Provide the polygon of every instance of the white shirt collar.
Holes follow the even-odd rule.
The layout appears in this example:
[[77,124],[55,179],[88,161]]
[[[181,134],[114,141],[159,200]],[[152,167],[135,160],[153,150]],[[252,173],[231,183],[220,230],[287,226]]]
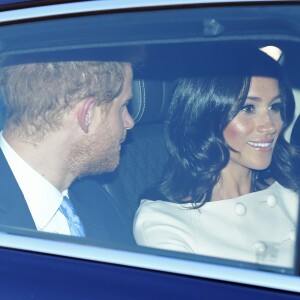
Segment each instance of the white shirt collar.
[[64,195],[67,195],[67,190],[62,193],[24,161],[10,146],[5,140],[1,131],[0,136],[0,146],[9,165],[17,181],[26,201],[36,226],[38,230],[43,230],[44,228],[50,221],[58,210],[61,204]]

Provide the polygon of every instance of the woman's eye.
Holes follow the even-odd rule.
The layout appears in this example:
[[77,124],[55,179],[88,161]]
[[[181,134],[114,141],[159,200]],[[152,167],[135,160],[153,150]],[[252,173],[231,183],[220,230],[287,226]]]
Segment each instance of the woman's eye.
[[244,105],[242,109],[242,111],[247,112],[245,113],[250,113],[254,111],[255,110],[255,106],[251,104],[247,104],[249,105]]
[[282,110],[282,103],[280,102],[276,102],[278,103],[275,103],[271,105],[270,105],[269,109],[274,111],[279,112]]

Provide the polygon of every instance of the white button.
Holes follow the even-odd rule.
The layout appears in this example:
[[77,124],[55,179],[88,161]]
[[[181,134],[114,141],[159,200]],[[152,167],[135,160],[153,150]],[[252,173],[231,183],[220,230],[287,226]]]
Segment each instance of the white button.
[[276,206],[277,204],[277,198],[273,195],[269,195],[267,198],[267,205],[272,208]]
[[246,206],[244,204],[240,203],[236,203],[234,210],[236,214],[236,215],[240,216],[244,216],[246,214],[247,210]]
[[267,250],[267,246],[265,242],[261,241],[258,241],[254,243],[254,248],[256,252],[262,253],[266,251]]
[[291,230],[289,233],[289,237],[291,241],[295,242],[296,240],[296,231],[295,230]]

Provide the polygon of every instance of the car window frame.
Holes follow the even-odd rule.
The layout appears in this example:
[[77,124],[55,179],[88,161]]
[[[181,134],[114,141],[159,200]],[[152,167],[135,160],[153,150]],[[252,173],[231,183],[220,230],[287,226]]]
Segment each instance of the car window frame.
[[[171,257],[161,256],[149,253],[141,253],[123,250],[112,249],[103,248],[83,243],[78,243],[78,240],[62,241],[45,239],[40,237],[28,236],[21,236],[7,230],[0,233],[1,239],[1,246],[10,249],[19,249],[27,251],[49,254],[94,261],[146,269],[173,273],[178,274],[238,283],[254,286],[265,287],[278,290],[290,291],[300,293],[300,277],[283,274],[276,274],[258,270],[245,269],[215,264],[211,263],[190,261],[183,259]],[[133,1],[125,4],[124,1],[93,1],[82,3],[77,3],[57,4],[49,6],[38,7],[1,12],[0,15],[0,25],[5,25],[27,21],[46,19],[59,16],[67,16],[102,12],[109,13],[113,11],[147,9],[145,8],[158,9],[161,7],[177,7],[180,5],[188,5],[199,4],[199,1],[181,1],[174,6],[174,1],[150,1],[147,5],[139,1]],[[220,4],[220,1],[203,1],[203,5],[207,5]],[[230,2],[238,4],[233,0],[225,2]],[[254,1],[246,2],[253,3]]]

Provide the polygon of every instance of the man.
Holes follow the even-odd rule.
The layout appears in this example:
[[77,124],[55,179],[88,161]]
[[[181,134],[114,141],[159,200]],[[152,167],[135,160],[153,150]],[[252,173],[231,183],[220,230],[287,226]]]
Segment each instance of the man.
[[2,72],[2,84],[5,96],[6,120],[3,132],[0,137],[0,168],[1,172],[0,191],[0,224],[68,235],[82,236],[106,242],[126,242],[130,237],[121,213],[114,206],[108,194],[94,182],[81,180],[70,186],[77,178],[112,171],[117,167],[120,157],[120,145],[125,139],[126,131],[135,125],[125,106],[132,96],[132,70],[130,64],[117,62],[57,62],[18,65],[4,68]]

